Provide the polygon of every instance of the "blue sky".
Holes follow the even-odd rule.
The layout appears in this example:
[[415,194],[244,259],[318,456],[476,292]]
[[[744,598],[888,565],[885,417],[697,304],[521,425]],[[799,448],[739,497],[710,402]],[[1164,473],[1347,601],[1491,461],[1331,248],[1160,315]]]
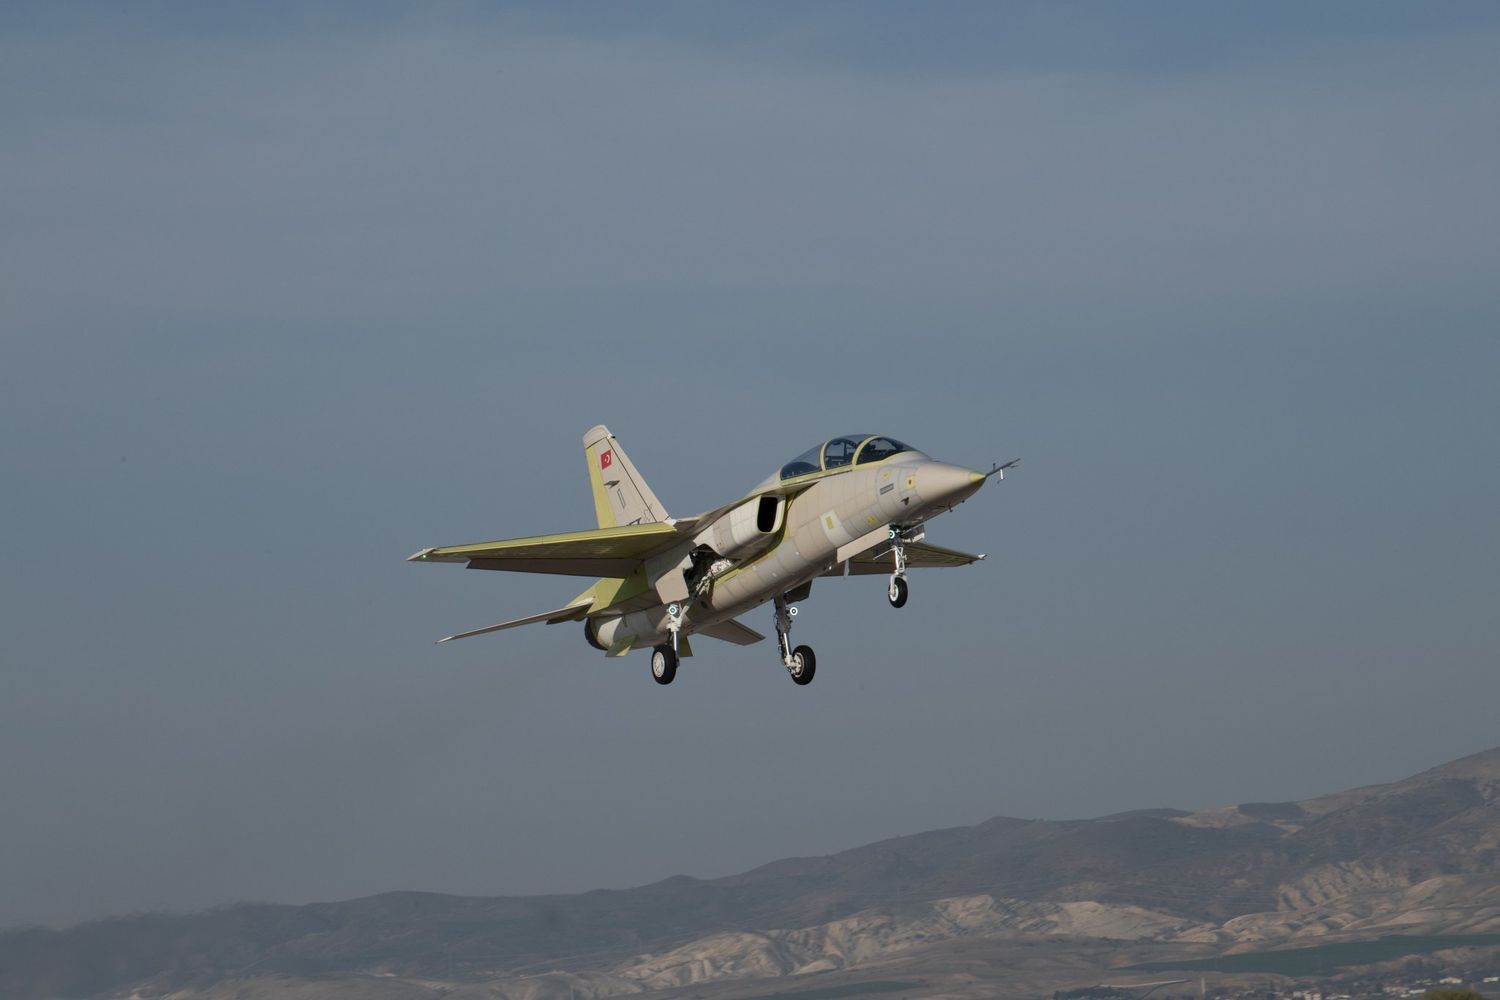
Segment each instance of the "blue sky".
[[[0,26],[0,447],[11,541],[0,583],[7,651],[0,669],[1,921],[49,921],[245,898],[298,901],[406,887],[472,893],[577,890],[737,868],[993,815],[1058,816],[1296,797],[1395,777],[1500,742],[1494,723],[1500,340],[1496,16],[1489,5],[945,5],[783,5],[602,6],[260,6],[10,7]],[[433,637],[558,605],[573,584],[402,563],[417,547],[588,526],[580,434],[608,422],[673,514],[715,507],[821,437],[869,427],[972,466],[1022,455],[1022,470],[933,527],[934,542],[991,553],[980,568],[920,576],[899,615],[871,579],[819,584],[796,635],[819,649],[818,683],[794,689],[765,646],[702,648],[668,690],[650,683],[643,658],[605,662],[567,625],[432,647]]]

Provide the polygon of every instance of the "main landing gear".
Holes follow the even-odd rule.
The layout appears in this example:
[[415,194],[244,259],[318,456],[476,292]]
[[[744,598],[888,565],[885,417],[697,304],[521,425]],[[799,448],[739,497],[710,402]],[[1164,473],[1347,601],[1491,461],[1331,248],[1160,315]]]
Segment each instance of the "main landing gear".
[[816,667],[816,658],[810,646],[800,645],[794,649],[790,648],[789,633],[798,609],[788,606],[785,596],[778,596],[774,599],[775,613],[774,619],[782,661],[792,679],[797,685],[808,685],[813,679]]
[[652,675],[656,682],[663,685],[671,683],[675,677],[678,663],[678,656],[671,646],[663,644],[654,647],[651,657],[651,669]]
[[680,604],[674,602],[667,606],[668,624],[670,635],[670,643],[659,645],[653,648],[651,659],[651,668],[652,676],[658,684],[670,684],[675,677],[679,658],[678,652],[680,632],[683,619],[683,610]]

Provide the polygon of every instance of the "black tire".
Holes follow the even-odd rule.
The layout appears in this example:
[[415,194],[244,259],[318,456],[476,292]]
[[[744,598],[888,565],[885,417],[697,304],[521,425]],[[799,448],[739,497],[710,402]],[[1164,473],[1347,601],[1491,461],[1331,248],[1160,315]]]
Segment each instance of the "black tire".
[[906,603],[908,598],[908,586],[905,578],[897,577],[891,580],[888,590],[888,599],[891,606],[898,609],[903,607]]
[[815,655],[811,647],[804,645],[799,645],[792,653],[793,663],[788,669],[794,683],[805,686],[813,680],[816,668],[816,660]]
[[669,645],[659,645],[653,648],[651,659],[651,670],[653,678],[658,684],[670,684],[675,677],[678,663],[678,656]]

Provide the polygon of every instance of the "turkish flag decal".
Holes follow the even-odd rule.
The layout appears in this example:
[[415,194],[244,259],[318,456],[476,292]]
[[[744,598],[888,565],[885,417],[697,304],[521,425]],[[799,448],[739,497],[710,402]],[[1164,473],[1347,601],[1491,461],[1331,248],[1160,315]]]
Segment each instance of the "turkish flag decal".
[[612,463],[612,450],[607,450],[600,454],[599,464],[601,470],[609,468]]

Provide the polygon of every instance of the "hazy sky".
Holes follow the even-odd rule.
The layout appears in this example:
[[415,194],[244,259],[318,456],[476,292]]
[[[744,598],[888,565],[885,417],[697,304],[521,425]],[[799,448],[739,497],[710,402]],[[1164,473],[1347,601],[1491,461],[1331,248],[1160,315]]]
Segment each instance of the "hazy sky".
[[[0,630],[0,924],[252,899],[300,902],[411,888],[467,893],[567,891],[702,875],[1000,814],[1055,817],[1293,797],[1385,780],[1500,742],[1500,587],[1500,7],[1363,3],[1302,5],[589,5],[548,8],[8,4],[0,18]],[[671,688],[651,683],[644,655],[606,662],[570,623],[434,647],[437,636],[557,606],[582,583],[403,563],[419,547],[592,526],[580,434],[607,421],[673,514],[716,506],[824,436],[869,428],[972,466],[1022,456],[1019,472],[932,526],[932,541],[991,554],[980,567],[917,575],[905,610],[886,606],[881,578],[819,582],[793,633],[820,653],[816,684],[792,686],[769,643],[743,649],[702,639]]]

